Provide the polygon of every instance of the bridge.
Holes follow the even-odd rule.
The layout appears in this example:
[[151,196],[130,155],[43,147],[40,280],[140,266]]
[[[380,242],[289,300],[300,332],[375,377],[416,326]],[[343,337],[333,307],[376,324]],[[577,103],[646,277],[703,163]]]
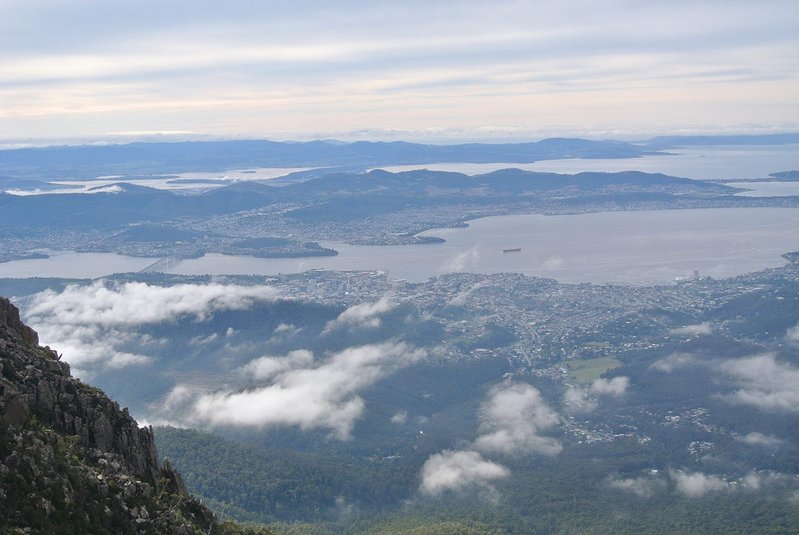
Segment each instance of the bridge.
[[167,269],[172,267],[184,259],[179,256],[168,256],[163,258],[162,258],[140,270],[139,273],[154,273],[163,272]]

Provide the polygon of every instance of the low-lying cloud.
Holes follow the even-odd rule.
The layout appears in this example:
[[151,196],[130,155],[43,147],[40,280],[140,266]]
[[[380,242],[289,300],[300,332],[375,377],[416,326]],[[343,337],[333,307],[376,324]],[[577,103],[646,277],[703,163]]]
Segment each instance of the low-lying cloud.
[[350,328],[355,329],[372,328],[372,329],[380,327],[382,321],[379,316],[391,310],[394,306],[385,298],[373,303],[363,303],[352,306],[348,308],[335,319],[327,323],[322,334],[327,334],[339,328]]
[[751,432],[746,435],[736,438],[741,442],[748,445],[770,448],[778,447],[785,442],[781,439],[772,435],[768,435],[758,432]]
[[477,244],[467,250],[457,254],[445,262],[438,271],[443,273],[456,272],[461,272],[468,269],[476,264],[480,258],[480,253],[478,249],[480,244]]
[[145,347],[154,341],[134,331],[137,326],[174,321],[183,317],[191,317],[203,321],[217,311],[248,309],[258,302],[273,301],[276,297],[275,289],[267,286],[247,286],[212,283],[203,285],[187,284],[165,287],[138,282],[114,282],[98,281],[88,286],[69,285],[61,293],[49,290],[33,295],[28,301],[25,308],[26,322],[37,330],[43,343],[58,349],[72,366],[75,375],[85,377],[98,370],[115,369],[152,363],[153,357],[123,350],[123,345],[134,343],[139,347]]
[[593,381],[590,387],[591,393],[602,396],[607,396],[617,398],[622,397],[626,392],[630,383],[629,377],[624,376],[620,376],[609,379],[600,378]]
[[564,403],[571,412],[589,412],[595,410],[598,405],[597,397],[608,397],[619,398],[625,395],[629,387],[630,383],[629,377],[625,376],[621,376],[610,379],[599,378],[595,380],[587,387],[570,385],[564,394]]
[[765,354],[725,361],[721,365],[721,371],[741,387],[732,394],[723,396],[728,402],[753,406],[763,410],[773,410],[787,412],[799,412],[799,369],[790,364],[777,361],[775,354]]
[[483,458],[481,454],[475,451],[457,451],[445,450],[429,457],[423,466],[421,472],[422,481],[420,489],[423,494],[434,496],[440,495],[447,491],[463,491],[476,488],[491,489],[490,482],[506,478],[510,475],[510,470],[501,465]]
[[270,379],[279,374],[298,368],[304,368],[309,366],[314,362],[314,357],[312,352],[305,350],[295,350],[282,357],[272,356],[264,356],[253,360],[238,370],[240,374],[246,378],[251,378],[255,380],[261,381]]
[[[255,359],[240,369],[240,373],[257,382],[266,383],[246,390],[223,390],[212,392],[195,391],[192,396],[185,396],[186,385],[179,385],[181,406],[171,405],[164,415],[166,419],[181,420],[193,425],[261,427],[284,425],[297,426],[304,430],[318,428],[327,429],[341,440],[349,438],[353,425],[365,410],[365,403],[358,393],[387,375],[424,357],[425,352],[402,342],[391,341],[383,343],[349,348],[323,359],[316,360],[312,353],[304,350],[294,351],[283,357],[266,356]],[[167,404],[173,396],[171,392],[166,399]]]
[[651,476],[642,476],[631,478],[623,478],[616,476],[611,476],[606,480],[606,484],[611,488],[631,493],[644,498],[650,498],[666,487],[666,482],[660,478]]
[[173,320],[182,316],[193,316],[202,321],[216,311],[248,309],[258,302],[273,301],[278,295],[272,287],[232,285],[213,283],[200,285],[185,284],[163,287],[140,282],[128,282],[122,283],[98,281],[88,286],[68,285],[60,294],[49,289],[33,296],[26,311],[30,323],[52,318],[66,325],[98,325],[110,327],[115,326],[152,324]]
[[677,370],[696,364],[697,360],[692,354],[686,353],[673,353],[673,354],[658,360],[651,365],[650,368],[665,373],[671,373]]
[[713,332],[712,326],[707,322],[698,324],[688,325],[670,330],[669,334],[673,336],[689,336],[708,335]]
[[408,413],[405,411],[397,411],[390,419],[390,421],[395,424],[400,425],[405,424],[408,419]]
[[528,384],[520,383],[504,383],[491,390],[488,400],[482,405],[483,421],[480,427],[481,434],[474,442],[474,447],[481,452],[508,455],[531,454],[556,455],[562,451],[562,445],[553,438],[544,436],[540,433],[557,425],[560,419],[557,413],[548,406],[538,390]]
[[679,470],[671,470],[670,475],[675,485],[677,491],[689,498],[696,498],[701,497],[708,493],[713,492],[728,491],[733,488],[731,484],[718,476],[705,474],[701,472],[686,472]]
[[471,445],[461,450],[445,450],[429,457],[422,468],[420,490],[423,494],[436,496],[448,491],[460,492],[477,488],[494,491],[491,482],[508,477],[512,473],[507,467],[483,457],[483,455],[494,455],[513,456],[534,454],[552,456],[561,452],[563,447],[556,439],[540,434],[560,423],[560,416],[548,406],[538,390],[528,384],[506,381],[491,390],[481,408],[482,422],[479,429],[480,433]]
[[786,341],[793,344],[799,344],[799,323],[797,325],[788,329],[785,336]]
[[733,477],[710,474],[699,471],[692,472],[678,469],[670,469],[666,478],[655,469],[648,474],[636,477],[622,478],[616,475],[611,475],[606,479],[606,483],[609,488],[631,493],[641,497],[648,498],[668,489],[670,482],[672,490],[689,498],[698,499],[714,493],[755,492],[777,487],[786,490],[796,486],[796,477],[770,471],[752,471],[741,477]]
[[702,366],[725,383],[737,389],[732,392],[719,395],[720,399],[732,404],[746,405],[755,407],[765,411],[790,412],[799,412],[799,374],[799,368],[788,362],[779,361],[774,353],[767,353],[732,359],[706,359],[700,360],[691,354],[675,353],[653,363],[650,368],[657,371],[669,373],[692,366]]

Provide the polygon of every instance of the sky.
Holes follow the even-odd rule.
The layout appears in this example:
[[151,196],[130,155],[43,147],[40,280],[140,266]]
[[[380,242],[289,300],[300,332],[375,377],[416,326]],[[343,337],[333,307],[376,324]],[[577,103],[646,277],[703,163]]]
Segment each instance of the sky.
[[799,11],[794,0],[702,0],[655,2],[648,0],[528,0],[524,1],[444,0],[363,1],[345,0],[239,1],[0,0],[0,141],[7,143],[52,139],[101,140],[203,138],[475,140],[523,140],[559,135],[629,139],[658,134],[798,132],[799,128]]

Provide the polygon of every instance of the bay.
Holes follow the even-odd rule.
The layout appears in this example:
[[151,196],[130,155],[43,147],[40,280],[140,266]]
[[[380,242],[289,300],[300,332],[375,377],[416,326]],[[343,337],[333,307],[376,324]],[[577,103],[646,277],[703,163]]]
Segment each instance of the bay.
[[[270,259],[212,254],[196,259],[183,260],[168,269],[169,273],[192,275],[215,275],[238,274],[271,275],[320,269],[335,270],[387,270],[391,278],[419,281],[448,272],[496,273],[512,272],[570,282],[653,284],[668,284],[681,277],[691,277],[696,269],[700,275],[722,278],[782,265],[786,262],[782,254],[799,249],[799,210],[788,208],[716,208],[709,209],[613,212],[550,216],[536,214],[489,217],[472,221],[467,228],[432,229],[421,234],[446,238],[446,243],[396,246],[359,246],[340,243],[323,243],[341,252],[334,257]],[[139,271],[153,260],[94,253],[64,253],[44,260],[26,260],[0,264],[0,277],[97,277],[123,271]],[[507,249],[520,249],[513,252],[502,252]]]
[[739,188],[744,188],[748,190],[736,194],[737,196],[758,197],[771,197],[794,196],[799,195],[799,182],[745,182],[739,182],[727,183],[726,185]]
[[770,173],[799,169],[799,144],[782,145],[714,145],[669,149],[669,154],[650,155],[634,158],[578,159],[543,160],[528,164],[510,163],[451,163],[387,166],[381,168],[393,172],[398,172],[424,168],[430,170],[459,172],[470,175],[482,174],[505,168],[517,168],[529,171],[568,174],[584,172],[619,172],[632,170],[653,173],[659,173],[686,178],[705,180],[732,180],[766,178]]

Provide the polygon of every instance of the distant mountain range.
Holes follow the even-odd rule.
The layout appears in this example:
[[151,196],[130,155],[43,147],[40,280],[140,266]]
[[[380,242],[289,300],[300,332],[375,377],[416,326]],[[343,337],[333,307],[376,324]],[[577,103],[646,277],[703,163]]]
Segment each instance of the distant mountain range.
[[335,141],[287,142],[250,140],[195,142],[140,142],[116,145],[61,146],[0,150],[0,176],[0,181],[29,178],[50,179],[83,179],[112,174],[129,176],[220,170],[251,167],[335,167],[353,170],[361,170],[380,165],[428,164],[435,163],[530,163],[542,160],[573,158],[595,159],[614,158],[634,158],[675,147],[695,145],[777,145],[799,143],[799,133],[767,135],[673,136],[664,136],[636,142],[571,138],[550,138],[535,142],[494,144],[480,143],[437,145],[402,142],[359,142],[347,143]]
[[398,173],[376,170],[366,173],[334,173],[323,177],[276,187],[253,181],[236,183],[197,195],[187,195],[126,183],[104,188],[104,193],[19,196],[0,193],[0,226],[79,228],[113,228],[132,223],[171,220],[188,217],[202,218],[260,208],[276,203],[294,203],[299,207],[289,214],[297,218],[357,218],[365,215],[357,208],[362,205],[369,215],[398,211],[409,206],[431,206],[456,202],[473,204],[530,202],[531,197],[553,195],[576,197],[587,195],[615,196],[636,193],[719,195],[731,193],[736,189],[720,184],[639,172],[562,174],[530,172],[517,169],[505,169],[486,174],[471,176],[458,173],[421,170]]
[[0,173],[15,178],[56,178],[67,179],[90,178],[110,174],[161,174],[191,171],[207,171],[252,167],[310,167],[329,166],[364,169],[378,165],[389,165],[462,162],[479,163],[503,162],[514,163],[529,163],[541,160],[568,158],[631,158],[653,153],[651,148],[620,141],[597,141],[578,139],[553,138],[531,143],[497,144],[432,145],[402,142],[358,142],[341,144],[324,141],[297,143],[260,140],[239,141],[155,143],[138,143],[98,146],[60,146],[0,151]]
[[662,136],[653,138],[642,142],[643,144],[652,149],[660,149],[676,147],[703,145],[776,145],[795,144],[799,143],[799,133],[786,133],[782,134],[754,135],[712,135],[690,136]]

